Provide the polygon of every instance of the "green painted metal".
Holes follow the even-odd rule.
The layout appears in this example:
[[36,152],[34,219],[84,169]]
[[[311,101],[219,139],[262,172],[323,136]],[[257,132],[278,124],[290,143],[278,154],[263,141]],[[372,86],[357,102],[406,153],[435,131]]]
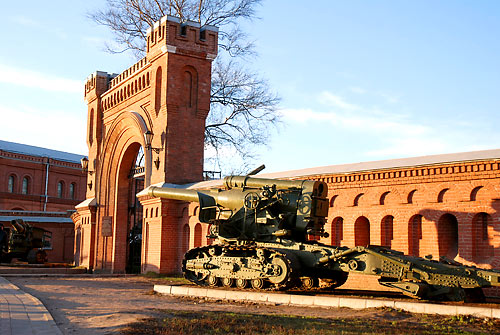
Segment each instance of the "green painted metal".
[[231,176],[224,179],[225,189],[199,190],[151,187],[148,195],[175,200],[200,203],[199,220],[212,225],[208,237],[216,240],[213,245],[189,250],[184,257],[183,270],[187,278],[201,285],[229,285],[236,282],[241,289],[246,287],[279,289],[302,286],[308,289],[320,287],[338,287],[345,282],[349,273],[357,273],[379,277],[379,284],[398,290],[407,295],[418,298],[452,300],[484,300],[481,287],[500,286],[500,271],[480,269],[475,267],[465,266],[449,260],[432,260],[409,256],[397,251],[378,246],[360,246],[352,248],[326,245],[315,241],[315,237],[327,237],[324,227],[328,213],[327,185],[323,182],[306,180],[281,180],[258,178],[247,176]]
[[3,250],[0,257],[3,262],[10,262],[12,258],[17,258],[24,261],[28,261],[28,263],[43,263],[47,261],[47,253],[43,250],[52,248],[51,243],[52,234],[51,232],[41,228],[32,226],[20,219],[10,221],[12,227],[8,232],[7,250]]

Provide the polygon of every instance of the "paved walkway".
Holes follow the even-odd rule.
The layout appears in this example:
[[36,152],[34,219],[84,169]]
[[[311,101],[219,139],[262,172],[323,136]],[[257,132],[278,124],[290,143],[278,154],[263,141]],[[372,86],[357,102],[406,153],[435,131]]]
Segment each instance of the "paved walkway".
[[31,295],[26,293],[2,277],[0,277],[0,334],[5,335],[27,335],[31,334],[35,335],[62,335],[62,333],[45,307],[39,300]]

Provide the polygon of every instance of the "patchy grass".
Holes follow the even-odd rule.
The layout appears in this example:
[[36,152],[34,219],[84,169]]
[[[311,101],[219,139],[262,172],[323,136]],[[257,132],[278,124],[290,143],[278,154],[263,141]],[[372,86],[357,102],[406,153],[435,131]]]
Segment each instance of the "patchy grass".
[[145,319],[129,325],[121,330],[123,334],[130,335],[148,334],[169,335],[206,335],[227,334],[250,335],[260,334],[277,335],[300,335],[359,334],[495,334],[500,333],[500,324],[498,320],[481,319],[470,317],[444,317],[433,315],[417,315],[394,310],[380,309],[381,315],[376,317],[327,319],[306,317],[277,315],[244,314],[224,312],[200,312],[165,310],[161,310],[161,317]]

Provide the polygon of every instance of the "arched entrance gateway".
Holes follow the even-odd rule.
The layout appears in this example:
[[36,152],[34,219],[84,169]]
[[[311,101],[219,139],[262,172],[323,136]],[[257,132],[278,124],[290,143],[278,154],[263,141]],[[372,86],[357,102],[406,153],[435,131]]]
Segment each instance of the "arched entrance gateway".
[[77,263],[99,272],[142,272],[153,271],[163,273],[176,272],[179,268],[179,250],[176,243],[182,232],[178,217],[187,204],[147,196],[135,197],[139,191],[153,184],[175,183],[180,184],[202,180],[203,169],[204,125],[209,109],[211,70],[211,63],[217,53],[217,28],[209,26],[200,27],[192,21],[182,24],[178,18],[165,17],[147,32],[147,56],[119,75],[97,72],[88,77],[85,87],[85,97],[88,107],[87,143],[89,148],[86,201],[77,206],[77,215],[73,215],[79,239],[75,244],[79,249]]

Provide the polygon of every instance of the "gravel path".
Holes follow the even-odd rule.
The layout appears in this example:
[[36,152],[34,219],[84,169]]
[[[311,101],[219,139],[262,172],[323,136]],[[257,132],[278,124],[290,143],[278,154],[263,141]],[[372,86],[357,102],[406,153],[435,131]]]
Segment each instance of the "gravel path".
[[[219,302],[157,295],[153,291],[153,286],[158,280],[139,277],[9,277],[8,280],[26,292],[38,298],[47,308],[52,315],[56,323],[64,334],[117,334],[123,326],[139,319],[157,315],[157,309],[227,311],[234,312],[268,314],[284,314],[326,318],[371,317],[380,317],[380,310],[370,310],[358,311],[345,308],[339,309],[308,308],[267,305]],[[160,282],[164,284],[172,284],[165,282]]]

